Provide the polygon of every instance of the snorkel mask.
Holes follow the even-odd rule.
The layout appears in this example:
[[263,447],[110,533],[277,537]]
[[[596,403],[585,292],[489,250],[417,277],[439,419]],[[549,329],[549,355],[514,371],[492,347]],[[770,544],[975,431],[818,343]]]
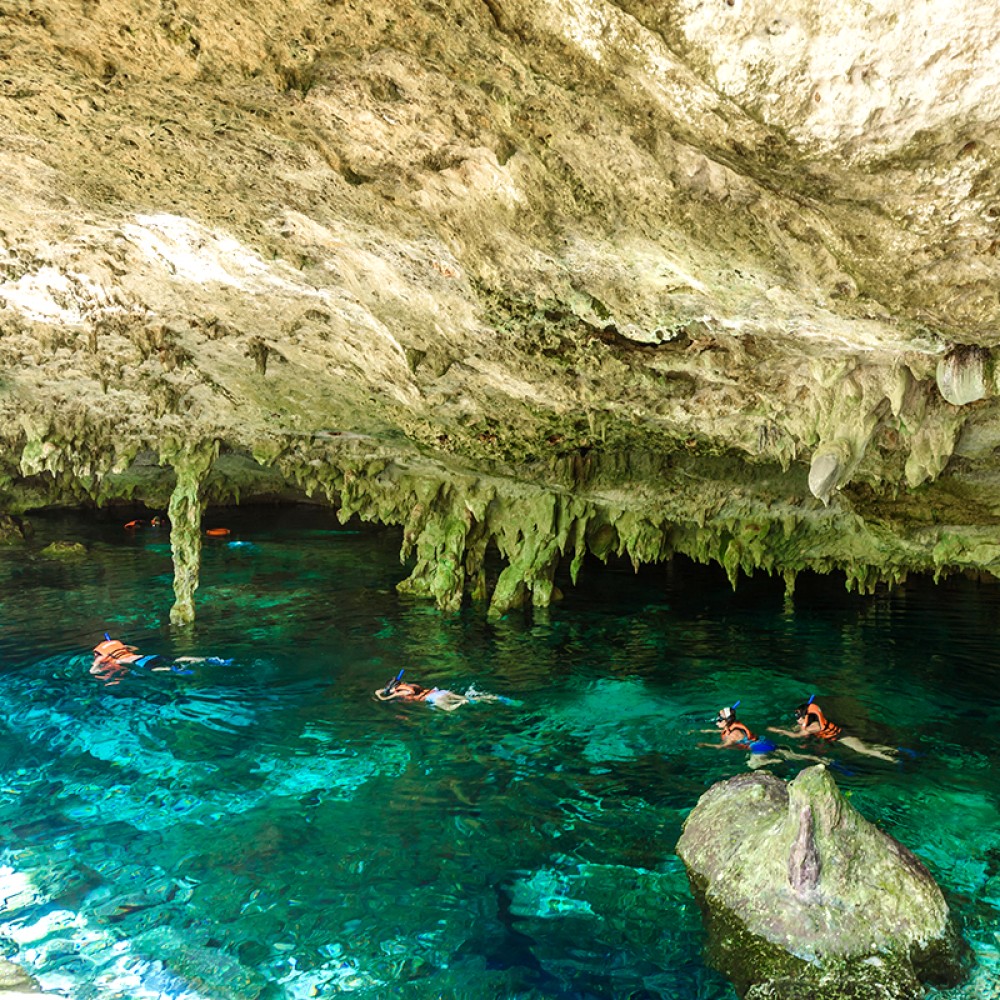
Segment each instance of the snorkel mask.
[[735,711],[742,701],[738,699],[732,706],[728,706],[721,709],[714,721],[717,723],[727,723],[734,719],[736,714]]
[[815,699],[815,694],[812,694],[806,703],[798,706],[794,711],[794,715],[797,720],[805,716],[808,713],[809,705],[810,707]]
[[382,692],[383,696],[388,697],[395,689],[398,686],[405,671],[405,668],[400,670],[396,676],[388,682]]

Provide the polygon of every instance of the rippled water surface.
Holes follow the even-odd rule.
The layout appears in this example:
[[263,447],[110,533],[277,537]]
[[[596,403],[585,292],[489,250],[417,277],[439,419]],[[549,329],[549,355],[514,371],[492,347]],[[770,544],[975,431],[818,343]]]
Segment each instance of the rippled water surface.
[[[30,548],[0,548],[0,664],[4,694],[0,725],[0,934],[6,953],[36,974],[44,988],[83,1000],[118,998],[304,998],[349,994],[367,998],[660,998],[731,1000],[733,991],[703,960],[701,923],[673,848],[686,814],[710,783],[746,769],[745,754],[696,747],[717,708],[741,698],[741,716],[754,728],[790,723],[790,708],[815,692],[829,715],[865,739],[912,751],[892,764],[833,748],[837,780],[864,814],[916,851],[949,894],[977,960],[969,984],[934,996],[970,1000],[1000,995],[1000,774],[998,770],[1000,587],[916,583],[891,595],[857,599],[831,581],[803,580],[792,611],[771,579],[744,581],[734,595],[720,573],[685,563],[641,573],[587,565],[577,588],[547,614],[489,622],[480,608],[452,616],[398,597],[398,537],[394,532],[350,531],[317,511],[243,511],[212,517],[234,533],[206,544],[196,626],[186,633],[170,630],[171,570],[167,537],[149,529],[127,534],[118,518],[39,518]],[[196,665],[190,675],[135,672],[108,686],[89,674],[90,650],[106,630],[152,654],[215,656],[232,663]],[[515,703],[476,703],[455,712],[378,703],[371,693],[404,666],[413,681],[502,694]],[[90,554],[77,562],[52,562],[38,553],[55,538],[82,541]]]

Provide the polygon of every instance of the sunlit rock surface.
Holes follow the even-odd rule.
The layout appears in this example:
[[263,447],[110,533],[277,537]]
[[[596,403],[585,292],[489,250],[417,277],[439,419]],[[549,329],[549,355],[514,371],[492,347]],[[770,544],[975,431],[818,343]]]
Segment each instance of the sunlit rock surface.
[[[649,563],[682,552],[740,573],[841,570],[862,591],[917,571],[998,570],[1000,507],[993,454],[1000,443],[994,351],[998,342],[1000,23],[990,0],[820,7],[803,0],[605,3],[576,0],[405,2],[96,3],[47,0],[7,5],[0,27],[0,504],[14,514],[40,505],[135,500],[183,506],[185,531],[174,539],[178,623],[193,616],[198,562],[191,527],[204,503],[302,495],[404,529],[404,555],[415,557],[408,588],[452,608],[472,593],[498,610],[552,599],[555,568],[591,553]],[[487,579],[485,555],[497,549],[506,570]],[[209,469],[193,459],[219,449]]]
[[825,766],[806,768],[789,785],[769,774],[743,775],[717,784],[704,794],[685,822],[677,848],[705,910],[715,963],[733,980],[741,996],[755,999],[800,997],[814,991],[828,1000],[866,996],[912,1000],[923,995],[922,978],[953,985],[962,977],[960,941],[950,921],[947,903],[929,872],[911,852],[862,817],[841,794]]

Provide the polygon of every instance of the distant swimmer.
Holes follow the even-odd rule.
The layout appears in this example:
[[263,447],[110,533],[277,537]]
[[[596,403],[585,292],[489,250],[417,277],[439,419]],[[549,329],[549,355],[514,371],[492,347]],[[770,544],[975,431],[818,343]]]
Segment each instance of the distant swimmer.
[[469,702],[468,698],[451,691],[434,687],[429,689],[421,686],[402,681],[404,670],[400,672],[382,688],[375,691],[375,695],[379,700],[386,701],[398,700],[409,702],[425,702],[446,711],[452,711]]
[[111,684],[119,683],[122,676],[128,673],[130,668],[135,668],[189,675],[193,673],[188,664],[207,663],[217,665],[228,665],[233,661],[212,657],[181,657],[170,660],[158,654],[143,654],[134,646],[128,645],[104,633],[104,640],[94,648],[94,658],[89,673]]
[[[133,519],[123,525],[124,529],[131,531],[145,527],[147,522],[141,519]],[[148,523],[149,527],[156,529],[166,526],[166,519],[160,515],[154,515]]]
[[828,720],[813,696],[795,709],[795,716],[798,729],[794,731],[769,726],[769,731],[797,739],[813,737],[832,743],[837,742],[859,753],[894,763],[899,755],[895,748],[884,746],[866,744],[856,737],[842,735],[842,728]]
[[476,690],[472,687],[463,695],[446,689],[428,688],[402,681],[405,670],[401,671],[382,688],[375,691],[375,697],[382,701],[426,702],[434,707],[447,711],[452,711],[464,704],[486,702],[497,702],[509,705],[521,704],[513,699]]

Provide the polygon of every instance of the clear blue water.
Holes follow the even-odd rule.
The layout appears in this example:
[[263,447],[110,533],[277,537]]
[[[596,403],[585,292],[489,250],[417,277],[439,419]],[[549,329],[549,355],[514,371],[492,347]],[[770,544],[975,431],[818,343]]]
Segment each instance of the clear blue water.
[[[480,608],[453,615],[398,597],[398,535],[393,531],[345,530],[322,511],[243,511],[210,517],[233,528],[230,538],[206,543],[196,626],[185,632],[170,630],[171,572],[167,537],[148,530],[130,535],[109,515],[39,518],[29,548],[0,548],[0,656],[3,690],[0,736],[0,934],[4,953],[31,969],[44,988],[83,1000],[118,998],[294,998],[337,996],[421,998],[666,998],[732,1000],[733,990],[702,958],[702,926],[674,847],[686,814],[710,783],[746,769],[746,755],[696,747],[717,708],[742,698],[741,715],[754,728],[788,723],[790,708],[815,691],[829,715],[865,739],[909,748],[918,755],[890,764],[834,748],[837,780],[862,812],[917,852],[945,888],[977,960],[967,985],[931,996],[968,1000],[1000,996],[1000,776],[994,764],[1000,731],[997,649],[1000,587],[919,582],[888,596],[853,598],[834,581],[803,580],[791,612],[776,580],[745,580],[734,595],[720,572],[682,563],[641,572],[588,565],[577,587],[547,613],[488,622]],[[110,687],[89,675],[90,650],[106,630],[153,653],[231,657],[231,665],[198,665],[190,676],[134,672]],[[371,693],[403,666],[414,681],[501,693],[521,704],[469,704],[452,713],[376,702]],[[39,549],[54,538],[83,541],[89,557],[69,564],[43,559]]]

